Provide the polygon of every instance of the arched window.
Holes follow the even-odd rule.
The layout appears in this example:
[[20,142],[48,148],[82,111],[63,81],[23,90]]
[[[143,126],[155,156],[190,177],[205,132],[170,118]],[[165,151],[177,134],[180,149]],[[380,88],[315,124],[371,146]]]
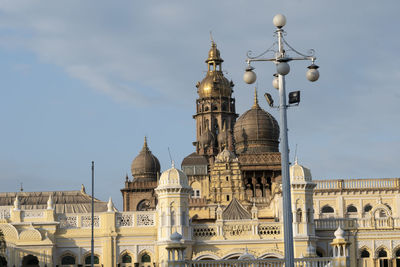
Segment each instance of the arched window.
[[296,214],[296,222],[298,223],[302,222],[302,211],[299,207],[299,209],[297,209]]
[[181,215],[181,224],[182,226],[186,226],[186,213],[184,210]]
[[382,209],[379,211],[379,217],[382,218],[387,217],[386,211]]
[[363,249],[360,254],[360,257],[363,258],[369,258],[370,257],[370,253],[367,251],[369,250]]
[[347,212],[350,213],[356,213],[357,212],[357,208],[353,205],[352,204],[347,207]]
[[319,257],[323,257],[324,254],[322,250],[318,248],[316,250],[316,255]]
[[151,262],[151,258],[150,255],[149,255],[146,253],[144,253],[141,257],[141,262]]
[[162,226],[165,226],[166,224],[166,216],[165,212],[162,212],[161,218],[161,222]]
[[[85,264],[91,264],[91,255],[87,255],[89,256],[86,256],[85,260]],[[96,264],[99,264],[99,260],[98,256],[94,255],[94,262],[92,263]]]
[[368,204],[364,206],[364,212],[368,212],[372,210],[372,206],[369,204]]
[[382,267],[388,267],[389,265],[389,261],[387,257],[387,251],[383,249],[381,249],[378,253],[379,262],[379,266]]
[[396,266],[400,266],[400,249],[398,249],[395,254],[396,260]]
[[61,265],[74,265],[75,263],[75,257],[71,255],[66,255],[62,257],[61,261]]
[[123,255],[122,259],[122,263],[132,263],[132,259],[130,255],[127,253]]
[[171,213],[170,217],[171,216],[170,222],[171,220],[171,226],[174,226],[176,224],[175,211],[173,210],[172,209]]
[[39,265],[39,261],[37,257],[30,254],[26,256],[25,255],[22,261],[22,266],[37,266]]
[[380,258],[385,257],[387,257],[387,252],[383,249],[381,249],[378,253],[378,257]]
[[144,199],[140,201],[137,206],[137,210],[140,211],[146,211],[150,210],[150,201],[146,199]]
[[328,205],[326,205],[322,207],[321,212],[322,213],[334,213],[334,209],[330,206]]

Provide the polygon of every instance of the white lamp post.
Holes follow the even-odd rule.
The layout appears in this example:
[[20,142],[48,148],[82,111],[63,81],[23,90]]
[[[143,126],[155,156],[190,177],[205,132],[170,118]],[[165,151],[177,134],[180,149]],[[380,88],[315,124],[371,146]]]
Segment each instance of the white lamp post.
[[[281,162],[282,168],[283,211],[284,230],[285,266],[290,267],[294,266],[293,234],[292,223],[293,222],[291,204],[291,194],[289,170],[289,154],[287,128],[287,111],[288,105],[286,100],[285,83],[285,77],[290,71],[290,65],[287,63],[294,60],[309,60],[313,63],[308,67],[309,69],[306,74],[307,79],[312,82],[316,81],[319,77],[318,66],[314,64],[316,57],[314,57],[314,51],[311,49],[309,55],[303,54],[297,51],[289,45],[283,37],[284,30],[282,29],[286,22],[285,15],[279,14],[273,17],[273,24],[278,28],[276,29],[277,41],[271,47],[259,56],[251,57],[251,51],[248,52],[246,61],[248,65],[243,78],[245,82],[251,84],[256,81],[256,75],[253,71],[254,69],[249,63],[256,61],[270,61],[275,63],[277,72],[272,83],[275,88],[279,89],[279,95],[280,99],[279,103],[280,117]],[[297,55],[294,57],[287,56],[284,46],[288,47],[290,51],[292,51]],[[269,58],[262,58],[267,52],[273,52],[275,57]],[[273,48],[277,45],[277,49]]]

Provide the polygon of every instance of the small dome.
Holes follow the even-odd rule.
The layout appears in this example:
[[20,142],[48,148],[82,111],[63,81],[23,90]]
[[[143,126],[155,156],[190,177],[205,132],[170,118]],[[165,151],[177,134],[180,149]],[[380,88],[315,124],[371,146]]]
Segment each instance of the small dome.
[[344,239],[344,234],[345,234],[344,230],[340,227],[340,224],[339,227],[337,229],[334,233],[336,239]]
[[147,145],[147,139],[145,138],[143,147],[139,154],[133,161],[131,165],[131,171],[135,181],[157,181],[157,175],[160,171],[160,165],[159,161],[152,153],[149,149]]
[[216,61],[220,63],[224,61],[223,60],[220,56],[220,51],[218,50],[216,45],[215,42],[212,41],[212,45],[209,51],[207,60],[204,62],[209,63],[211,61]]
[[171,241],[178,242],[182,239],[182,235],[175,231],[172,235],[171,233],[170,239]]
[[186,175],[183,171],[176,169],[173,162],[172,167],[173,168],[171,168],[163,172],[160,177],[159,182],[157,189],[170,188],[180,188],[191,189],[191,188],[188,183],[188,179]]
[[237,160],[237,158],[234,153],[230,151],[225,147],[223,151],[219,153],[216,157],[216,162],[225,163],[226,161],[226,163],[230,162],[234,160]]
[[246,153],[279,152],[279,127],[278,123],[272,115],[259,107],[257,97],[257,93],[255,93],[255,99],[254,104],[251,109],[247,111],[239,117],[234,126],[234,135],[236,151],[238,154]]
[[241,260],[254,260],[256,259],[255,256],[249,253],[247,247],[246,248],[245,254],[244,252],[238,259]]
[[290,177],[291,181],[312,181],[311,171],[307,168],[303,166],[298,164],[297,157],[294,164],[290,168]]

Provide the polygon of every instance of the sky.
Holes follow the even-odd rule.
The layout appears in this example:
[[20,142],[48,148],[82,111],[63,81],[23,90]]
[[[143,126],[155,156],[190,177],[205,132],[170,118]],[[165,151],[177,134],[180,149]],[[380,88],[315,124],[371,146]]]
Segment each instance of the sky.
[[[131,1],[79,0],[59,1],[0,0],[0,192],[18,192],[21,182],[25,191],[79,190],[82,183],[90,194],[91,172],[91,161],[95,161],[95,196],[106,201],[111,196],[118,209],[122,209],[122,197],[120,191],[124,184],[126,174],[130,175],[130,164],[142,148],[144,135],[148,138],[149,147],[160,161],[162,171],[171,167],[168,149],[178,166],[183,158],[194,151],[195,122],[191,116],[195,113],[196,83],[204,78],[206,69],[205,61],[210,45],[210,30],[224,60],[223,67],[226,78],[233,80],[237,111],[240,115],[252,106],[254,86],[243,83],[246,54],[250,49],[256,54],[264,51],[275,41],[272,17],[279,12],[287,17],[286,39],[296,50],[307,52],[311,47],[315,50],[321,78],[315,83],[307,82],[305,75],[309,62],[291,62],[291,71],[286,78],[287,91],[301,90],[301,104],[288,111],[290,158],[293,162],[296,146],[299,163],[310,168],[314,179],[373,178],[399,177],[400,131],[400,77],[399,48],[400,2],[396,0],[378,1],[369,0],[339,1],[313,0],[251,1]],[[271,63],[254,63],[259,95],[269,92],[277,102],[278,94],[271,84],[275,66]],[[279,119],[278,111],[269,107],[260,96],[260,106]]]

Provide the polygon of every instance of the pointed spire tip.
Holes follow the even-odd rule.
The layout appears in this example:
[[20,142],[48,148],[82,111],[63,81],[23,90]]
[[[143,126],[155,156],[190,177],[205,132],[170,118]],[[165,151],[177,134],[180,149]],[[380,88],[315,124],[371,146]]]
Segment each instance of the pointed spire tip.
[[258,99],[257,87],[255,87],[254,96],[254,103],[252,107],[253,109],[258,108],[259,108]]

